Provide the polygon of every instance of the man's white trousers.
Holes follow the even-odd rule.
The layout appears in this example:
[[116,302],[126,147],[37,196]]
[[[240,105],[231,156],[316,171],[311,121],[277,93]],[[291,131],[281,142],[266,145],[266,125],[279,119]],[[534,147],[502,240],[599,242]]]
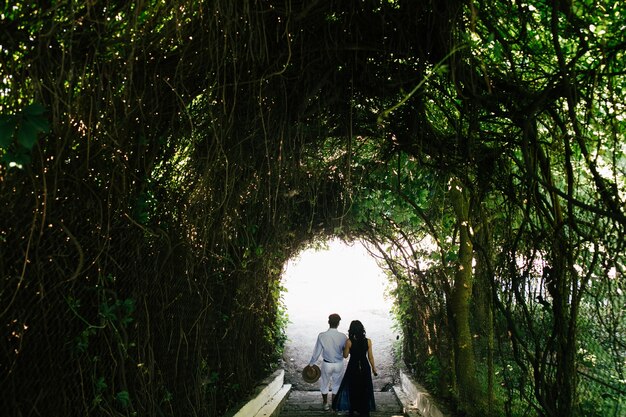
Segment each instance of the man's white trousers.
[[334,363],[322,362],[321,370],[320,383],[320,388],[321,394],[328,394],[330,385],[332,384],[332,393],[336,394],[340,386],[344,369],[344,361]]

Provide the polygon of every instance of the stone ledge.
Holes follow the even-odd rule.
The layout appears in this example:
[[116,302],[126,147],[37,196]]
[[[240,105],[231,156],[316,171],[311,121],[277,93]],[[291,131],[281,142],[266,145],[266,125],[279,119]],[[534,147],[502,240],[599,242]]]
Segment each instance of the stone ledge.
[[279,415],[284,404],[291,389],[291,384],[285,384],[278,392],[274,394],[270,400],[255,414],[255,417],[274,417]]
[[439,408],[430,394],[419,384],[415,381],[406,373],[402,370],[399,371],[400,379],[400,386],[394,386],[395,392],[403,406],[405,414],[410,417],[447,417]]
[[226,417],[271,417],[277,415],[292,385],[284,385],[284,369],[279,369],[267,378],[256,387],[255,392],[247,402],[237,410],[226,415]]

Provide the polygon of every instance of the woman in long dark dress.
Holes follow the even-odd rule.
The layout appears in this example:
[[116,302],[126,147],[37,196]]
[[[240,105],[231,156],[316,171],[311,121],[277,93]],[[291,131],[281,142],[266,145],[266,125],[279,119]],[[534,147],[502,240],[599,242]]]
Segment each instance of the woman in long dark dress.
[[364,327],[360,321],[355,320],[351,322],[348,333],[349,337],[344,347],[343,354],[344,358],[350,357],[343,379],[337,394],[333,396],[333,409],[336,411],[349,411],[351,416],[355,415],[362,416],[370,416],[370,411],[376,410],[373,388],[372,377],[372,372],[376,377],[377,374],[372,351],[372,341],[366,337],[366,333]]

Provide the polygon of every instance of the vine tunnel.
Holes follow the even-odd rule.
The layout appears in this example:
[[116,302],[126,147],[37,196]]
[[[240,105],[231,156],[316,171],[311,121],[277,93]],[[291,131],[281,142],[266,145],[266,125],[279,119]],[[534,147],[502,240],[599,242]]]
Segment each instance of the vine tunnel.
[[8,415],[161,416],[221,416],[279,364],[287,322],[280,307],[281,275],[284,263],[309,245],[334,237],[368,242],[394,281],[394,309],[403,332],[402,357],[408,369],[459,413],[471,416],[620,416],[625,406],[626,286],[624,264],[626,122],[623,30],[626,14],[624,2],[560,1],[441,1],[367,0],[350,2],[281,0],[137,1],[100,0],[88,2],[6,2],[0,9],[0,406]]

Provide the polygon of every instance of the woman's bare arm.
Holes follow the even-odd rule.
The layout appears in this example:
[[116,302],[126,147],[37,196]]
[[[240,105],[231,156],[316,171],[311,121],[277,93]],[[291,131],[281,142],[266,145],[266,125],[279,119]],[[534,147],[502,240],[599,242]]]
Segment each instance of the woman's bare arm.
[[[368,339],[368,357],[374,376],[377,376],[377,370],[376,370],[374,358],[372,348],[372,344],[371,339]],[[344,357],[345,355],[345,348],[344,350]]]
[[344,358],[348,358],[350,350],[352,343],[350,339],[347,339],[343,349],[343,356]]

